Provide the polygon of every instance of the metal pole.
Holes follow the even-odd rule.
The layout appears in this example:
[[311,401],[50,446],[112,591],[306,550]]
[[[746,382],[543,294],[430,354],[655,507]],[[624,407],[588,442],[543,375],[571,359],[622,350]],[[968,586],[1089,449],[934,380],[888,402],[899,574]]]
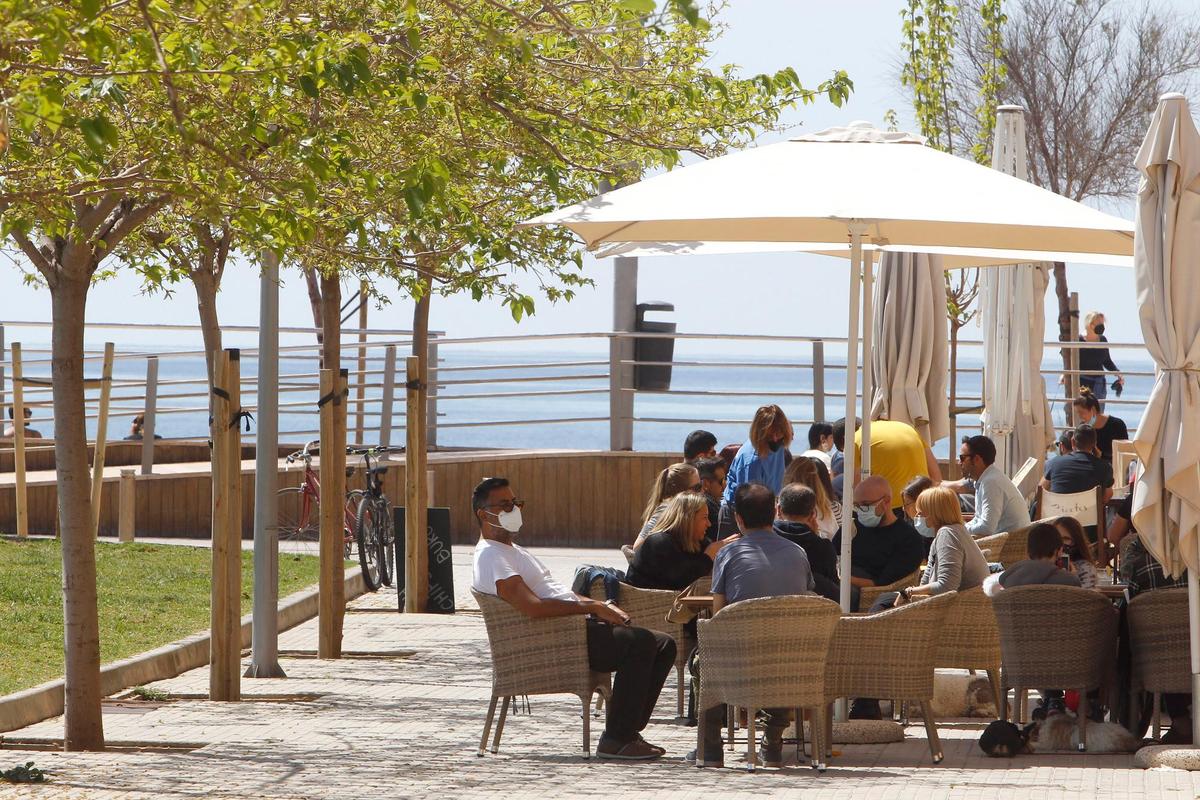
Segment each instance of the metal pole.
[[[1078,374],[1080,361],[1080,349],[1076,346],[1068,349],[1068,360],[1070,372],[1067,378],[1068,393],[1069,397],[1065,407],[1065,422],[1068,427],[1072,426],[1074,417],[1072,402],[1074,398],[1079,396],[1080,386],[1080,375]],[[1076,341],[1078,337],[1079,323],[1079,298],[1077,292],[1072,292],[1069,297],[1069,315],[1071,319],[1072,333],[1071,341]]]
[[426,439],[426,450],[437,449],[437,382],[438,346],[435,334],[430,334],[428,341],[428,356],[426,364],[427,386],[425,391],[427,408]]
[[113,342],[105,342],[98,406],[98,415],[93,459],[92,482],[92,528],[93,538],[99,535],[103,481],[103,472],[106,458],[107,428],[111,390],[111,384],[115,347]]
[[862,287],[862,237],[867,228],[865,223],[856,220],[849,223],[851,239],[851,270],[849,292],[849,314],[846,359],[846,389],[845,393],[846,447],[844,454],[843,503],[843,514],[840,562],[841,577],[840,600],[844,612],[850,612],[851,541],[853,526],[852,518],[854,478],[856,471],[855,447],[853,446],[854,424],[857,408],[857,381],[860,298]]
[[278,661],[278,533],[277,490],[279,462],[278,449],[279,338],[278,333],[279,302],[278,255],[269,251],[264,254],[260,283],[259,345],[256,394],[257,400],[254,543],[254,571],[251,663],[244,675],[251,678],[281,678],[286,676]]
[[862,454],[860,472],[864,478],[870,474],[871,466],[870,431],[871,425],[873,393],[873,292],[874,288],[873,261],[874,255],[872,251],[863,251],[863,284],[862,345],[862,375],[863,373],[861,448]]
[[[1188,569],[1189,633],[1192,694],[1193,698],[1200,697],[1200,569]],[[1200,715],[1194,709],[1192,714],[1193,742],[1200,742]],[[1162,516],[1164,524],[1168,521],[1166,510],[1168,497],[1164,491]],[[1200,566],[1200,542],[1198,542],[1198,550],[1196,564]]]
[[[5,405],[5,371],[2,363],[0,365],[0,414],[3,413]],[[0,323],[0,361],[3,361],[2,354],[6,351],[5,340],[5,329],[3,323]]]
[[[610,351],[610,406],[616,413],[610,413],[610,450],[633,450],[633,429],[634,393],[626,390],[633,388],[632,367],[624,363],[632,360],[634,356],[634,340],[629,337],[614,337],[612,341],[616,351],[615,355]],[[638,258],[619,257],[614,259],[613,312],[613,331],[628,333],[636,330],[637,302]],[[614,361],[616,368],[615,372],[611,371]]]
[[388,345],[385,350],[385,359],[383,389],[381,404],[381,412],[379,442],[380,446],[385,447],[390,446],[393,423],[393,417],[395,382],[397,350],[395,345]]
[[158,356],[148,356],[146,366],[146,390],[145,407],[143,413],[144,422],[143,427],[142,456],[141,473],[146,476],[153,473],[156,421],[158,370]]
[[19,539],[25,539],[28,535],[28,503],[26,477],[24,405],[23,394],[22,347],[20,342],[14,342],[11,346],[14,424],[14,463],[16,530]]
[[827,418],[825,404],[825,370],[824,341],[817,340],[812,343],[812,385],[814,422],[824,422]]

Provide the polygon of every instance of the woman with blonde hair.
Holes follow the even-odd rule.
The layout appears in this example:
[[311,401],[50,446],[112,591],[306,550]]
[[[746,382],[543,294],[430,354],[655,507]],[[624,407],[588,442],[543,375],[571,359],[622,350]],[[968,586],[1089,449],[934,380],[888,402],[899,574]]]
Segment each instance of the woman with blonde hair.
[[803,455],[794,459],[785,470],[784,485],[799,483],[812,490],[816,497],[816,510],[818,526],[816,532],[824,539],[830,540],[841,530],[842,506],[832,495],[827,470],[822,476],[823,463],[814,458]]
[[927,567],[919,585],[901,589],[893,603],[900,604],[915,596],[935,595],[950,591],[962,591],[980,586],[990,573],[984,555],[964,525],[957,493],[949,487],[935,486],[922,492],[916,499],[917,523],[936,531],[929,555]]
[[676,495],[669,501],[660,517],[635,553],[626,574],[626,581],[635,587],[680,591],[697,579],[711,573],[716,553],[733,538],[710,543],[706,548],[702,545],[708,525],[707,503],[703,495],[687,492]]
[[663,469],[656,478],[643,514],[643,525],[634,543],[635,548],[639,547],[666,509],[667,501],[683,492],[691,492],[702,498],[703,487],[698,471],[694,465],[680,462],[669,466]]
[[761,483],[777,495],[784,484],[785,450],[794,438],[794,431],[787,417],[779,406],[772,404],[759,407],[753,419],[747,441],[741,445],[727,472],[725,491],[721,510],[718,535],[727,535],[736,532],[732,503],[738,486],[744,483]]

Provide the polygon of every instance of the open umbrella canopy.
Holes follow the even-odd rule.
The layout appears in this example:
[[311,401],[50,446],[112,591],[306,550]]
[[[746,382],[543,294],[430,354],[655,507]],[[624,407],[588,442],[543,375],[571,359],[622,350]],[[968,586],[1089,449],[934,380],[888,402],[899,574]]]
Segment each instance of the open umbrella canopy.
[[845,243],[849,220],[867,221],[866,240],[938,254],[945,248],[985,248],[1001,259],[1032,260],[1031,251],[1087,262],[1089,255],[1132,256],[1133,224],[988,168],[925,146],[921,137],[877,130],[864,122],[779,143],[745,150],[671,171],[531,220],[527,224],[559,224],[572,229],[592,250],[609,243],[768,242]]
[[1136,162],[1141,174],[1137,219],[1138,230],[1135,277],[1140,321],[1146,346],[1157,364],[1157,377],[1133,443],[1143,467],[1134,491],[1133,522],[1145,544],[1169,574],[1180,575],[1185,568],[1200,570],[1200,333],[1200,272],[1195,268],[1200,258],[1200,138],[1183,95],[1171,94],[1161,99]]

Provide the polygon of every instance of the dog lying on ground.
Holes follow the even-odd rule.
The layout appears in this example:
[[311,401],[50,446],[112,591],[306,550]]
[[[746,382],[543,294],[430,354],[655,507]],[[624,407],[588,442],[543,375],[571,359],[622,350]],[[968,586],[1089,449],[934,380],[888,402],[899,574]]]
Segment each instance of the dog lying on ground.
[[[1079,743],[1079,730],[1076,717],[1071,714],[1056,713],[1043,720],[1031,723],[1023,729],[1008,721],[997,720],[988,725],[979,741],[980,748],[991,757],[1010,757],[1024,753],[1042,753],[1060,751],[1077,751]],[[1119,723],[1087,721],[1086,725],[1087,753],[1119,753],[1136,751],[1142,743]]]

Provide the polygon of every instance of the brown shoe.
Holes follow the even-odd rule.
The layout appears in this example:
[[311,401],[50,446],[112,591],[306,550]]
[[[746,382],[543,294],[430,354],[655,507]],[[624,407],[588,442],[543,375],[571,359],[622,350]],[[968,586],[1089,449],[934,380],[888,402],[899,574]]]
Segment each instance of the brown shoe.
[[616,746],[609,742],[602,740],[597,749],[597,757],[601,759],[614,760],[643,761],[654,760],[662,757],[666,751],[661,748],[651,745],[638,737],[620,746]]

